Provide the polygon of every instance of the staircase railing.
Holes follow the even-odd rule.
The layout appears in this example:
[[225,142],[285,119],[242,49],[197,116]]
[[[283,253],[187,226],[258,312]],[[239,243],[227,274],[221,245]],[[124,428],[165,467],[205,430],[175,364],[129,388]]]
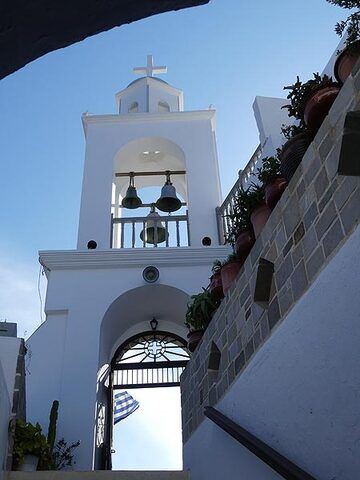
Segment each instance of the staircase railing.
[[214,408],[207,405],[204,410],[204,415],[216,424],[260,459],[287,480],[315,480],[315,478],[303,470],[295,464],[242,427]]

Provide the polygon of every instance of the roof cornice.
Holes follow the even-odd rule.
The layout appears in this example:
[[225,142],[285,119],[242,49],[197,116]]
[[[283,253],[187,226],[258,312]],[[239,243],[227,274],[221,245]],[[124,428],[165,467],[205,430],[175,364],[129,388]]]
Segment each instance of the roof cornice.
[[85,251],[76,250],[58,251],[39,251],[39,261],[46,271],[59,270],[107,269],[117,268],[142,267],[149,265],[183,266],[200,265],[209,265],[217,258],[224,259],[229,253],[229,246],[218,246],[214,247],[187,247],[136,249],[87,250]]
[[97,124],[112,123],[116,124],[127,123],[127,124],[163,122],[197,120],[213,120],[215,116],[216,112],[214,109],[189,111],[177,112],[151,113],[147,112],[143,113],[119,114],[95,115],[86,113],[81,116],[85,135],[87,130],[87,126],[91,124]]

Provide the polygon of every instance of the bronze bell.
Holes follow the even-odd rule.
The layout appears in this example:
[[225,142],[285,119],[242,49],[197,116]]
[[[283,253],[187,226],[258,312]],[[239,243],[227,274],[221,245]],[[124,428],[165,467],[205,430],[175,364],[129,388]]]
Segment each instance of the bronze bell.
[[[145,242],[151,244],[156,244],[163,243],[168,237],[168,233],[160,221],[160,216],[155,210],[155,204],[152,204],[150,212],[147,216],[147,218],[145,230],[141,230],[140,237],[143,242],[145,237]],[[157,232],[157,235],[155,233],[155,227]]]
[[130,183],[126,193],[125,197],[123,198],[121,203],[122,207],[130,209],[135,209],[141,206],[142,202],[140,198],[138,197],[136,189],[134,185],[134,174],[132,171],[130,174]]
[[181,207],[181,201],[177,198],[176,193],[176,189],[172,184],[170,180],[170,171],[166,171],[166,182],[161,191],[161,195],[159,199],[158,199],[156,203],[156,207],[161,211],[170,213],[179,210]]

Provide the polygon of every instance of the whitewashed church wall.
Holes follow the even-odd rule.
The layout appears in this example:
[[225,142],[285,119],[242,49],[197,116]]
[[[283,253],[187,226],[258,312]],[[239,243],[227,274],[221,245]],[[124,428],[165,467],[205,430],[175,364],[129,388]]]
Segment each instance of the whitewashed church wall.
[[7,383],[3,369],[2,360],[0,360],[0,480],[2,480],[4,476],[4,471],[6,466],[6,462],[8,447],[8,431],[9,423],[11,415],[11,403]]
[[170,112],[179,112],[179,97],[166,91],[160,87],[158,88],[155,86],[151,86],[149,93],[149,112],[155,113],[159,111],[159,102],[166,102],[170,108]]
[[139,84],[137,88],[132,88],[127,91],[121,98],[120,109],[120,114],[128,114],[130,108],[134,102],[138,102],[138,112],[147,112],[147,101],[146,88],[143,84]]
[[[64,344],[66,336],[67,314],[66,310],[61,312],[47,313],[47,319],[31,336],[26,342],[27,352],[27,372],[26,376],[27,412],[27,419],[32,422],[39,422],[45,432],[47,432],[50,411],[53,400],[60,400],[61,396],[62,373],[64,348]],[[59,413],[60,417],[62,413],[62,406],[60,401]]]
[[[110,305],[121,295],[134,288],[149,285],[142,279],[142,272],[146,264],[130,268],[121,268],[70,270],[51,270],[45,309],[48,314],[48,319],[27,341],[31,352],[30,373],[27,377],[27,387],[29,420],[38,421],[46,428],[51,404],[54,399],[58,399],[60,403],[58,426],[58,438],[62,436],[69,442],[80,439],[81,443],[76,455],[77,469],[91,469],[93,465],[94,427],[95,421],[97,374],[99,369],[110,360],[116,346],[124,340],[124,336],[131,327],[140,330],[144,328],[143,324],[137,325],[124,314],[120,316],[107,333],[108,343],[103,347],[105,352],[100,362],[99,357],[101,323]],[[161,284],[175,287],[189,295],[199,291],[209,278],[211,261],[208,265],[169,266],[159,266]],[[178,325],[173,330],[177,334],[181,328],[184,332],[184,311],[177,319]],[[160,321],[159,328],[167,329],[170,325]],[[55,313],[64,310],[68,311],[68,315]],[[96,250],[86,255],[98,254]],[[209,252],[209,248],[203,247],[205,252]],[[222,249],[224,257],[227,249]]]
[[183,120],[168,120],[172,114],[163,114],[163,120],[150,122],[149,114],[144,121],[137,120],[129,123],[123,123],[119,120],[122,116],[115,117],[114,122],[95,124],[91,123],[87,125],[87,142],[79,225],[78,249],[86,249],[89,240],[96,240],[99,249],[106,249],[110,247],[110,211],[113,168],[113,163],[116,152],[129,142],[141,138],[151,136],[164,138],[173,142],[181,148],[185,154],[188,186],[190,231],[191,246],[200,246],[203,237],[208,236],[212,238],[214,245],[218,238],[215,208],[221,204],[221,191],[212,124],[208,117],[212,114],[207,112],[194,112],[194,116],[201,114],[207,119],[201,120],[196,120],[189,117]]
[[[319,480],[334,478],[338,480],[353,480],[358,477],[360,469],[360,448],[358,440],[360,417],[359,405],[360,377],[360,359],[356,353],[360,340],[360,260],[358,255],[360,243],[360,226],[349,239],[287,316],[277,329],[257,352],[243,372],[216,406],[223,413],[309,472]],[[214,469],[224,467],[225,462],[221,456],[208,456],[209,446],[202,438],[213,445],[210,451],[217,451],[224,439],[216,426],[210,426],[206,418],[184,446],[184,464],[194,472],[202,464],[199,476],[193,476],[194,480],[209,478]],[[229,436],[228,445],[241,455],[241,446]],[[234,478],[229,471],[228,476],[221,475],[224,480]]]

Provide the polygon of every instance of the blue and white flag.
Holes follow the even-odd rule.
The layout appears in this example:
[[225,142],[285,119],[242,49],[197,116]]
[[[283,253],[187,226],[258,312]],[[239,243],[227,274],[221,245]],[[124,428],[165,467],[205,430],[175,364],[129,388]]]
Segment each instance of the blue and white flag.
[[114,425],[120,421],[124,419],[134,412],[139,406],[139,402],[134,399],[127,391],[118,393],[114,395]]

